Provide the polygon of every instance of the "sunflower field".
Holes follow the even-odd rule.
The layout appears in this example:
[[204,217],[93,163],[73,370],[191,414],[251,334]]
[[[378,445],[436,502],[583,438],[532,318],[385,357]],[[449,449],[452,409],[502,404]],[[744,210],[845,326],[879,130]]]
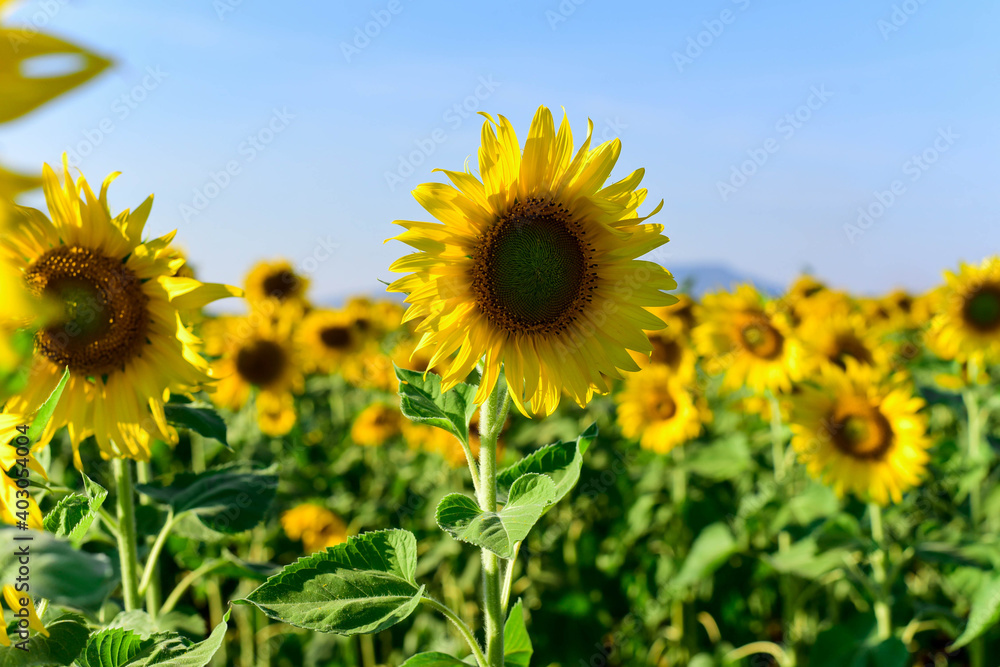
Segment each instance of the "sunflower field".
[[[851,294],[804,273],[781,295],[744,283],[702,295],[647,256],[668,241],[638,169],[612,182],[622,142],[599,139],[540,106],[527,129],[485,112],[473,164],[412,190],[428,219],[395,221],[399,256],[383,294],[357,295],[334,307],[315,300],[313,281],[286,258],[263,257],[237,286],[202,281],[172,234],[148,235],[153,196],[124,211],[108,204],[117,174],[83,174],[64,160],[28,175],[0,169],[0,585],[3,591],[0,665],[317,667],[386,666],[998,667],[1000,662],[1000,255],[943,269],[941,284],[925,293]],[[35,31],[0,26],[0,123],[20,118],[92,79],[112,63],[70,43]],[[86,65],[73,76],[39,79],[23,75],[20,59],[72,53]],[[44,193],[44,209],[16,203],[34,188]]]

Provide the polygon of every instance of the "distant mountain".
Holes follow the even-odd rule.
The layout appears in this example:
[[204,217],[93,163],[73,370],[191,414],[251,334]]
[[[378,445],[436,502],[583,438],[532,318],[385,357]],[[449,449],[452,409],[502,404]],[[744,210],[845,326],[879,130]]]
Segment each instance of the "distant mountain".
[[678,283],[680,290],[695,297],[699,297],[706,293],[718,290],[730,290],[735,284],[744,283],[750,283],[756,286],[763,293],[774,296],[784,293],[786,287],[751,275],[739,272],[724,264],[698,264],[668,266]]
[[[781,295],[786,290],[783,286],[740,272],[724,264],[696,263],[685,265],[672,265],[668,267],[678,283],[679,290],[697,298],[706,293],[722,289],[729,290],[736,284],[748,282],[753,284],[763,293],[773,296]],[[316,298],[315,302],[326,307],[341,307],[350,296],[364,295],[364,291],[357,294],[326,295]],[[374,298],[402,302],[406,295],[373,290],[366,295]]]

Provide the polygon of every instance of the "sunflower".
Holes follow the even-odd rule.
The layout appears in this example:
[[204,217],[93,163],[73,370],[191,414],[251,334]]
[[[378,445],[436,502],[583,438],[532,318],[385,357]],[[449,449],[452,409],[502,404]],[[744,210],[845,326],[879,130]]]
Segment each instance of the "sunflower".
[[259,427],[266,435],[279,436],[288,433],[295,424],[296,418],[293,393],[299,393],[305,388],[300,353],[292,334],[292,328],[297,310],[279,309],[276,317],[265,317],[255,313],[245,317],[226,316],[205,322],[204,329],[207,354],[218,357],[211,365],[212,375],[219,379],[211,398],[216,405],[232,410],[238,410],[244,406],[252,393],[256,392],[256,407]]
[[666,326],[661,330],[645,331],[653,348],[651,354],[629,353],[641,368],[651,366],[663,366],[669,369],[672,374],[687,382],[693,381],[696,374],[696,354],[690,343],[690,329],[693,322],[693,304],[685,310],[675,311],[673,306],[650,309],[653,314],[663,320]]
[[675,375],[665,366],[652,366],[642,373],[631,375],[626,379],[623,390],[614,398],[618,404],[617,419],[624,437],[637,439],[643,448],[663,454],[688,441],[698,437],[704,424],[711,420],[711,413],[704,398],[692,395]]
[[250,270],[245,279],[246,297],[248,302],[258,308],[272,309],[283,306],[296,308],[303,312],[309,307],[306,295],[309,284],[309,280],[295,272],[291,264],[285,260],[259,262]]
[[745,386],[760,394],[763,390],[787,392],[802,373],[802,346],[793,334],[787,314],[779,310],[779,304],[773,301],[766,303],[754,287],[744,284],[731,293],[723,292],[706,295],[695,312],[700,323],[692,333],[699,352],[705,359],[705,369],[711,375],[724,374],[722,387],[733,391]]
[[[215,299],[242,294],[237,288],[175,276],[178,261],[169,257],[172,234],[143,242],[143,230],[152,205],[152,196],[135,209],[112,216],[107,201],[107,190],[117,173],[106,178],[97,197],[83,176],[73,182],[65,156],[63,184],[47,164],[42,177],[51,220],[38,210],[18,207],[21,223],[0,240],[0,255],[16,266],[32,295],[59,303],[60,313],[36,334],[30,384],[6,402],[5,413],[20,416],[34,414],[55,388],[66,368],[70,376],[63,395],[36,447],[47,442],[57,428],[67,425],[77,468],[82,468],[78,445],[93,434],[104,457],[149,458],[151,437],[175,444],[177,432],[167,424],[164,406],[171,392],[193,391],[209,381],[208,365],[196,352],[199,341],[184,324],[184,319]],[[8,442],[15,434],[0,431],[0,442]]]
[[402,325],[404,309],[399,303],[385,299],[375,300],[365,297],[352,297],[346,302],[344,309],[353,319],[356,327],[368,338],[380,339],[386,334],[399,329]]
[[979,266],[962,263],[958,273],[946,271],[944,288],[939,294],[938,314],[932,321],[929,339],[930,346],[941,358],[956,359],[961,362],[974,361],[980,369],[986,364],[1000,360],[1000,257],[995,256],[984,260]]
[[616,138],[591,150],[592,122],[583,145],[574,156],[572,134],[565,114],[557,135],[550,110],[541,106],[533,118],[523,153],[511,123],[501,115],[498,121],[485,114],[479,158],[481,181],[470,172],[443,171],[454,186],[436,183],[423,184],[413,191],[418,202],[440,222],[395,221],[407,230],[395,238],[419,250],[394,262],[390,270],[410,274],[393,282],[387,290],[408,294],[406,320],[421,319],[415,330],[422,335],[419,347],[433,350],[432,364],[451,357],[441,385],[446,390],[465,379],[483,357],[485,370],[475,400],[481,404],[495,387],[503,364],[511,398],[522,413],[551,414],[565,391],[582,407],[597,393],[609,392],[611,379],[622,378],[620,370],[638,370],[627,350],[649,353],[653,350],[643,330],[662,329],[663,323],[646,309],[675,303],[676,299],[663,291],[677,288],[673,276],[658,264],[636,259],[667,242],[660,225],[646,224],[636,211],[646,196],[646,189],[637,189],[644,172],[640,169],[613,185],[603,187],[618,158],[621,144]]
[[823,315],[808,315],[798,329],[798,333],[809,353],[805,357],[805,364],[809,370],[828,364],[846,368],[846,359],[851,358],[863,365],[887,368],[891,362],[893,351],[891,346],[880,341],[880,337],[870,328],[864,315],[856,311],[837,310]]
[[310,311],[302,321],[298,331],[299,341],[304,354],[305,369],[310,372],[333,373],[341,369],[344,363],[359,351],[367,340],[365,331],[366,325],[360,325],[357,320],[346,311],[322,309]]
[[388,439],[401,433],[403,421],[398,407],[379,402],[370,405],[360,412],[353,424],[351,430],[351,438],[357,444],[365,446],[379,446],[385,443]]
[[292,540],[301,540],[306,551],[311,553],[347,542],[347,527],[343,520],[331,511],[316,504],[306,503],[297,506],[283,513],[280,520],[283,529],[287,537]]
[[[443,457],[451,468],[459,468],[467,465],[467,459],[463,448],[457,439],[447,432],[436,427],[411,422],[407,420],[402,425],[402,431],[403,437],[409,447],[414,450],[437,454]],[[478,455],[478,443],[477,441],[474,455]]]
[[886,377],[875,369],[848,359],[845,370],[829,364],[819,372],[816,385],[804,385],[801,393],[793,399],[791,422],[793,446],[811,476],[828,484],[840,495],[849,492],[861,498],[883,505],[901,500],[903,492],[919,483],[927,465],[930,442],[926,434],[927,422],[920,410],[925,403],[896,377]]

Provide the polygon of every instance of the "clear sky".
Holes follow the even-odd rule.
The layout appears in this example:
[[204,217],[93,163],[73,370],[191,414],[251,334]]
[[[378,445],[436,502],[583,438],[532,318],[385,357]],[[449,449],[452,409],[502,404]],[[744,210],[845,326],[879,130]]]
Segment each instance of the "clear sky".
[[621,137],[623,148],[616,177],[643,165],[651,201],[666,200],[658,219],[672,241],[654,257],[664,265],[714,262],[784,285],[804,266],[837,286],[868,292],[935,285],[942,269],[1000,251],[1000,200],[996,183],[1000,164],[1000,39],[1000,4],[993,1],[908,0],[644,2],[597,0],[466,2],[367,0],[363,2],[266,2],[262,0],[47,0],[21,3],[10,22],[34,23],[115,59],[116,68],[48,108],[0,130],[0,157],[25,170],[70,150],[87,176],[99,182],[108,171],[123,171],[112,191],[112,207],[136,206],[150,192],[157,194],[149,229],[156,234],[175,229],[203,279],[239,283],[252,261],[282,255],[310,272],[319,299],[380,290],[389,265],[406,247],[381,241],[395,233],[392,219],[428,219],[408,192],[440,167],[459,169],[476,155],[481,123],[474,110],[505,114],[523,138],[537,105],[566,109],[580,139],[589,116],[599,137]]

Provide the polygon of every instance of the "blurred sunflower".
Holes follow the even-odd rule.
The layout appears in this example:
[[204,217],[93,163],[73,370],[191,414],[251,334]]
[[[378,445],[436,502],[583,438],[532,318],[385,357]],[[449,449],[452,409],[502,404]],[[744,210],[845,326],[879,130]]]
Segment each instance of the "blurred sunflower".
[[857,311],[849,312],[842,309],[822,314],[807,316],[798,329],[798,334],[809,353],[805,355],[805,366],[810,370],[829,364],[845,368],[847,359],[853,359],[862,365],[887,368],[890,363],[893,351],[890,345],[882,343],[877,333],[870,329],[864,315]]
[[886,378],[876,369],[847,360],[846,370],[830,365],[820,371],[815,385],[803,385],[801,393],[793,398],[791,421],[792,445],[811,476],[828,484],[840,495],[850,493],[882,505],[901,500],[903,492],[919,483],[927,465],[930,442],[926,434],[926,417],[919,412],[925,403],[896,378]]
[[359,413],[351,427],[351,439],[357,444],[365,446],[379,446],[383,444],[389,439],[401,433],[403,421],[398,407],[378,402],[370,405]]
[[254,391],[258,421],[261,431],[274,437],[288,433],[295,424],[296,416],[293,393],[300,393],[304,387],[300,351],[292,334],[293,323],[297,314],[296,310],[280,309],[275,317],[264,317],[254,314],[248,317],[222,317],[206,322],[203,328],[206,353],[219,358],[211,363],[212,374],[218,381],[210,398],[216,405],[232,410],[238,410],[243,407]]
[[811,310],[815,310],[813,301],[824,294],[828,289],[825,284],[809,274],[803,274],[797,278],[782,297],[780,301],[781,310],[787,312],[790,321],[793,326],[797,326],[803,318],[804,314]]
[[301,540],[307,553],[311,553],[347,542],[347,527],[341,518],[329,510],[316,504],[306,503],[297,506],[283,513],[280,520],[283,529],[287,537],[292,540]]
[[980,369],[986,364],[1000,360],[1000,257],[986,258],[979,266],[962,263],[958,273],[946,271],[944,288],[938,294],[938,315],[933,319],[929,333],[929,344],[938,355],[946,359],[956,359],[961,362],[974,361]]
[[759,393],[765,390],[787,392],[791,389],[792,382],[800,378],[803,371],[803,352],[799,340],[794,336],[786,313],[779,311],[777,303],[772,301],[765,304],[762,297],[753,286],[743,284],[732,293],[724,292],[706,295],[696,310],[696,315],[700,323],[692,332],[698,350],[705,359],[705,369],[711,375],[724,374],[722,385],[725,389],[736,390],[746,386]]
[[[421,451],[441,455],[451,468],[459,468],[467,465],[467,459],[463,448],[455,437],[443,430],[435,427],[411,422],[407,419],[402,425],[402,433],[408,447],[416,451]],[[474,455],[478,454],[478,443],[477,441]]]
[[[174,444],[178,434],[167,423],[163,407],[171,392],[193,391],[210,380],[207,363],[197,354],[198,339],[184,326],[183,319],[214,300],[242,294],[237,288],[174,276],[178,263],[168,255],[173,234],[143,242],[143,230],[152,206],[152,196],[134,211],[111,215],[106,192],[117,174],[107,177],[97,197],[83,176],[74,183],[64,155],[63,184],[48,164],[43,169],[44,188],[51,219],[39,211],[18,206],[19,224],[0,239],[0,254],[17,268],[32,295],[55,302],[60,307],[56,318],[37,332],[29,385],[8,400],[4,411],[11,415],[33,415],[54,389],[67,367],[71,374],[64,393],[36,447],[47,443],[56,429],[67,425],[77,468],[83,468],[78,449],[84,438],[94,434],[103,456],[149,459],[151,437]],[[0,441],[8,442],[14,434],[3,430]],[[7,313],[8,303],[3,303],[0,313]]]
[[616,138],[591,150],[592,122],[583,145],[574,157],[571,129],[565,115],[557,134],[550,111],[541,106],[533,119],[523,153],[511,123],[505,118],[486,115],[479,154],[481,181],[470,172],[443,171],[456,187],[435,183],[419,185],[413,195],[440,223],[395,221],[408,230],[395,238],[419,250],[394,262],[390,270],[410,274],[393,282],[387,290],[408,294],[406,320],[422,319],[415,330],[423,335],[419,347],[434,350],[430,366],[457,353],[442,378],[445,391],[465,379],[483,357],[485,370],[475,400],[481,404],[495,387],[502,365],[513,402],[522,413],[551,414],[565,391],[581,406],[597,392],[605,394],[622,370],[638,370],[627,350],[649,353],[652,348],[643,330],[662,329],[663,323],[646,309],[676,302],[665,290],[676,289],[676,282],[662,266],[636,259],[667,242],[660,225],[646,224],[636,211],[648,193],[638,188],[644,172],[640,169],[613,185],[603,187],[618,158],[621,144]]
[[253,305],[273,308],[280,307],[294,307],[303,312],[308,309],[309,305],[306,295],[309,284],[308,279],[296,273],[291,264],[284,259],[274,261],[262,261],[253,266],[245,278],[246,298]]
[[343,364],[361,349],[366,341],[365,325],[359,325],[358,321],[346,311],[321,309],[310,311],[303,320],[298,330],[299,341],[304,354],[305,371],[329,374],[342,370]]
[[365,297],[352,297],[346,302],[344,309],[353,319],[357,328],[368,338],[379,339],[387,333],[397,330],[401,327],[404,310],[403,306],[396,302],[385,299],[375,300]]
[[653,365],[643,372],[628,376],[621,392],[614,397],[618,405],[617,420],[625,437],[639,440],[641,447],[663,454],[701,434],[703,424],[710,422],[711,415],[704,397],[694,397],[667,367]]
[[653,348],[651,354],[646,354],[630,351],[632,357],[641,368],[652,366],[663,366],[669,369],[672,374],[687,382],[692,381],[696,374],[696,354],[690,343],[690,329],[687,322],[673,310],[673,306],[650,309],[653,314],[662,320],[666,326],[659,331],[645,331]]

